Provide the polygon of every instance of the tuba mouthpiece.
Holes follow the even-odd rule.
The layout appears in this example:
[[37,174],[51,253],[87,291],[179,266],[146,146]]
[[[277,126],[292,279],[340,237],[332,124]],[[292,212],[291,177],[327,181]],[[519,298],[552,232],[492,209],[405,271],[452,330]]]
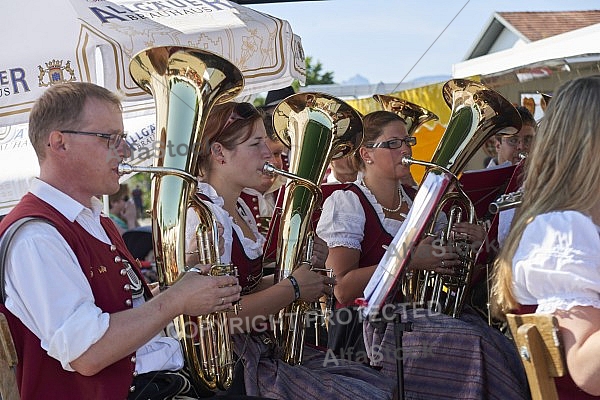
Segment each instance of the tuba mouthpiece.
[[265,162],[265,163],[262,170],[263,174],[264,174],[271,176],[275,176],[276,174],[276,169],[273,165],[268,162]]
[[412,166],[410,165],[414,164],[414,160],[411,157],[405,156],[403,157],[402,158],[401,163],[405,166]]
[[122,163],[118,165],[118,174],[120,175],[124,175],[129,174],[134,172],[134,169],[130,164]]

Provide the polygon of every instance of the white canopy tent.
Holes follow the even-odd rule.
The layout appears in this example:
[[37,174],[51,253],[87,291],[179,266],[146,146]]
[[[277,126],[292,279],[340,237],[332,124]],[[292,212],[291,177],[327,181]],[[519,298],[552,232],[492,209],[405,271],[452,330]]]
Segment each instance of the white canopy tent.
[[[133,55],[146,48],[163,45],[177,45],[211,51],[233,62],[244,73],[245,85],[240,98],[290,85],[295,78],[304,83],[305,65],[300,38],[294,34],[288,22],[225,0],[170,0],[148,1],[116,0],[111,1],[67,0],[21,0],[4,4],[2,8],[4,18],[0,28],[4,40],[0,53],[0,215],[6,214],[27,190],[31,179],[39,173],[37,160],[27,137],[27,121],[29,112],[34,102],[47,87],[62,81],[81,81],[97,83],[121,95],[123,99],[125,126],[130,136],[130,144],[136,149],[154,144],[154,100],[133,83],[128,71],[129,62]],[[146,158],[130,160],[132,164],[148,164],[152,161]]]
[[[600,59],[600,23],[537,41],[501,51],[464,61],[453,65],[453,78],[463,78],[478,75],[485,76],[506,72],[526,66],[538,64],[550,65],[555,64],[565,65],[568,69],[569,64]],[[521,76],[523,80],[536,77],[526,76]],[[538,74],[544,74],[543,70],[539,70]]]

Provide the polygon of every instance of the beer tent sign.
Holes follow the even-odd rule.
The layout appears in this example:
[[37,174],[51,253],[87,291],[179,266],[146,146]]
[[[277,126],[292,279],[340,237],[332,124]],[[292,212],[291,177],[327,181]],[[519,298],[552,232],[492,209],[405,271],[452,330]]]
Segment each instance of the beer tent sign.
[[225,0],[167,0],[145,1],[117,0],[112,1],[92,0],[21,0],[3,3],[3,21],[0,30],[4,39],[0,54],[0,215],[7,213],[26,190],[29,180],[37,174],[37,162],[28,141],[26,124],[31,106],[44,90],[58,82],[77,81],[97,83],[122,95],[126,128],[138,145],[153,141],[154,99],[136,85],[129,75],[128,68],[132,56],[145,48],[164,45],[194,47],[215,53],[234,63],[244,73],[245,85],[242,97],[286,86],[296,79],[304,82],[305,64],[300,38],[294,34],[288,22]]

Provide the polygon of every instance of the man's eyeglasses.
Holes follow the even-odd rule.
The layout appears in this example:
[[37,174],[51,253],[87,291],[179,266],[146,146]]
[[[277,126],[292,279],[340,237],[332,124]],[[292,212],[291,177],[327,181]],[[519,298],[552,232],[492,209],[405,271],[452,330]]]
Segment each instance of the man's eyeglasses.
[[403,142],[410,147],[416,145],[417,141],[416,137],[410,136],[405,138],[399,139],[392,139],[384,142],[380,142],[368,144],[365,145],[365,147],[370,148],[381,148],[396,149],[402,147]]
[[127,133],[116,134],[102,133],[81,131],[69,130],[61,130],[62,133],[66,133],[84,135],[94,136],[102,138],[107,140],[108,149],[113,148],[115,149],[118,148],[121,144],[127,137]]
[[512,147],[516,147],[520,141],[525,145],[528,146],[530,145],[533,139],[533,136],[526,136],[522,138],[521,138],[517,136],[511,136],[513,137],[504,138],[507,144],[508,144]]
[[243,102],[241,103],[237,103],[232,110],[227,120],[223,126],[219,131],[214,137],[215,139],[221,135],[223,131],[224,131],[236,121],[241,120],[245,120],[259,114],[258,110],[250,103]]

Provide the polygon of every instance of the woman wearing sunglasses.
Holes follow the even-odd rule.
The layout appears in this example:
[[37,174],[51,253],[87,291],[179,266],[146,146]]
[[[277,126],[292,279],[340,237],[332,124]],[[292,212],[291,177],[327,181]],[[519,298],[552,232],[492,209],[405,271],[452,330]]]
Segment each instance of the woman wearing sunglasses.
[[137,219],[137,211],[134,204],[129,197],[129,189],[127,184],[121,184],[118,192],[109,196],[109,217],[112,219],[121,235],[128,230],[139,226],[139,223]]
[[[361,297],[387,247],[401,227],[412,205],[416,190],[409,185],[405,186],[401,182],[410,182],[410,169],[402,163],[402,157],[411,157],[416,138],[408,135],[405,123],[397,114],[386,111],[375,111],[363,117],[364,142],[353,155],[363,175],[355,183],[342,186],[325,199],[316,233],[327,242],[330,251],[325,265],[334,270],[337,281],[335,288],[338,309],[334,313],[330,322],[328,347],[341,357],[362,360],[368,359],[372,365],[383,366],[382,372],[397,377],[396,358],[400,353],[404,360],[405,393],[416,398],[440,399],[445,398],[490,398],[488,391],[496,390],[499,398],[525,398],[526,383],[517,354],[505,357],[503,347],[512,350],[511,344],[498,332],[487,326],[478,316],[463,312],[464,320],[455,319],[445,315],[428,313],[424,309],[409,311],[411,305],[401,304],[402,320],[410,319],[414,326],[413,331],[404,334],[404,354],[398,352],[395,346],[393,325],[389,324],[384,334],[374,332],[370,323],[366,325],[367,340],[363,340],[363,324],[354,304],[355,299]],[[431,237],[427,237],[418,244],[408,265],[409,269],[432,269],[439,273],[452,273],[454,267],[460,265],[459,256],[451,246],[442,246]],[[483,241],[485,231],[476,225],[459,223],[453,228],[456,232],[468,236],[474,243]],[[495,376],[496,371],[511,368],[522,373],[514,377],[510,371]],[[435,224],[441,228],[446,222],[446,216],[440,216]],[[384,346],[378,352],[372,343]],[[396,297],[394,304],[402,300]]]
[[[239,197],[244,188],[257,186],[272,179],[262,173],[263,164],[273,156],[266,143],[266,130],[260,113],[250,103],[230,103],[214,106],[208,118],[200,147],[198,196],[208,205],[223,228],[222,238],[225,247],[220,260],[237,266],[243,296],[240,301],[241,311],[230,318],[235,352],[244,363],[244,380],[246,394],[281,399],[390,399],[393,395],[394,380],[384,377],[378,372],[366,366],[345,360],[338,360],[314,349],[305,348],[302,366],[290,366],[277,357],[280,350],[274,343],[268,324],[270,318],[295,300],[315,301],[323,295],[331,293],[331,287],[335,280],[309,270],[307,266],[297,268],[290,279],[285,279],[275,284],[272,277],[262,277],[262,254],[265,238],[260,234],[251,212]],[[195,247],[195,232],[198,220],[194,212],[188,212],[187,233],[188,251]],[[321,242],[316,241],[312,263],[323,265],[328,248]]]

